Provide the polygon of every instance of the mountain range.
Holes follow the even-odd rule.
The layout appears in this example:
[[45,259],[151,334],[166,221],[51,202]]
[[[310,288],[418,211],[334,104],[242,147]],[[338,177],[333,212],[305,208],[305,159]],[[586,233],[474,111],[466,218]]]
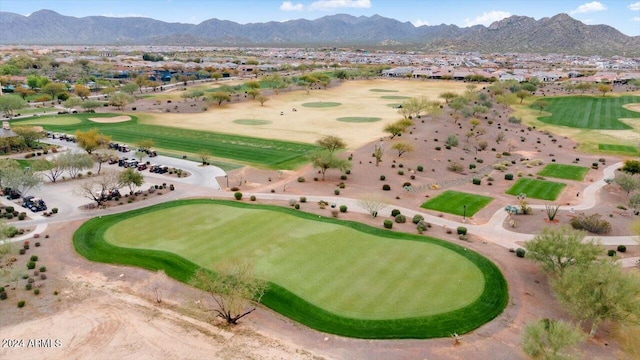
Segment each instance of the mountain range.
[[377,15],[357,17],[343,14],[327,16],[314,20],[299,19],[291,21],[242,24],[218,19],[210,19],[197,24],[169,23],[148,18],[136,17],[121,18],[93,16],[79,18],[62,15],[50,10],[40,10],[28,16],[7,12],[0,12],[0,44],[45,45],[165,45],[294,47],[292,46],[390,47],[430,51],[477,51],[483,53],[496,52],[551,53],[606,56],[615,55],[640,56],[640,36],[630,37],[607,25],[587,25],[564,14],[538,20],[524,16],[514,16],[495,22],[488,27],[480,25],[464,28],[453,25],[420,26],[416,28],[411,22],[403,22]]

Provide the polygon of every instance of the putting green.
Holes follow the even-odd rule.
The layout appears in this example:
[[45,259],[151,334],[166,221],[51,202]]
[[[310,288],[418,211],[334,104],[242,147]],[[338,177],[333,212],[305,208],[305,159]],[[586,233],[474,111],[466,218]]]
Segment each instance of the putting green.
[[272,122],[268,120],[250,119],[236,119],[238,120],[233,120],[233,123],[244,125],[262,125],[271,124]]
[[303,103],[302,106],[306,107],[315,108],[321,108],[336,107],[341,105],[341,103],[335,102],[311,102],[307,103]]
[[274,206],[260,206],[234,202],[201,199],[170,202],[131,212],[93,219],[83,225],[73,237],[76,250],[91,260],[140,266],[150,269],[165,269],[169,275],[183,281],[188,280],[197,267],[211,267],[226,259],[242,256],[250,258],[255,262],[257,276],[270,282],[270,289],[262,300],[264,304],[285,315],[319,330],[343,335],[368,338],[426,338],[467,332],[497,316],[507,304],[506,282],[496,267],[484,257],[453,244],[430,238],[393,232]]
[[389,95],[387,96],[381,96],[382,99],[394,100],[409,99],[412,97],[406,96]]
[[375,92],[398,92],[398,90],[383,89],[373,88],[375,89],[371,89],[368,91]]
[[381,120],[381,118],[375,117],[342,117],[335,119],[338,121],[342,122],[359,123],[376,122]]

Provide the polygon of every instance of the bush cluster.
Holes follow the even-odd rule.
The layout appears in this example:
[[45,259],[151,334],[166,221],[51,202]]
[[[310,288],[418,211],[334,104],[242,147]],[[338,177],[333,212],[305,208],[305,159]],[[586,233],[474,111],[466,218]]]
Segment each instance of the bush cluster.
[[526,254],[526,250],[522,248],[518,248],[516,251],[516,256],[520,258],[524,258]]
[[458,173],[462,172],[464,169],[463,165],[457,162],[452,162],[452,163],[448,165],[447,169],[450,171]]
[[391,229],[393,225],[393,222],[391,220],[387,219],[385,219],[383,223],[384,228],[389,229]]
[[395,222],[398,223],[405,223],[406,221],[406,216],[401,214],[399,214],[395,216]]
[[580,214],[572,219],[571,219],[570,223],[573,228],[580,230],[585,230],[597,234],[608,234],[611,230],[611,226],[609,222],[602,218],[600,214],[597,213],[587,216],[584,214]]
[[466,235],[467,233],[467,228],[465,227],[459,226],[461,227],[457,227],[457,234],[460,235]]

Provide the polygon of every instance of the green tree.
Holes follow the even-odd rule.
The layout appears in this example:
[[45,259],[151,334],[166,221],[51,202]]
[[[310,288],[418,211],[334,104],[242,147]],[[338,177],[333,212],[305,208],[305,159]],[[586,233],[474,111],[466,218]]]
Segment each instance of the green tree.
[[5,159],[0,159],[0,189],[5,189],[3,188],[7,187],[5,183],[6,176],[7,174],[12,172],[13,169],[16,169],[21,168],[20,163],[13,159],[7,158],[3,158]]
[[197,155],[201,160],[203,166],[206,165],[211,157],[211,151],[208,149],[201,149],[197,151]]
[[135,101],[134,97],[127,93],[119,92],[115,93],[112,93],[109,97],[109,105],[115,106],[118,110],[124,110],[125,106],[132,103]]
[[531,95],[528,91],[524,90],[518,90],[520,91],[516,92],[516,96],[519,100],[520,98],[520,104],[522,104],[523,100]]
[[347,79],[348,77],[348,72],[342,69],[336,69],[334,72],[334,77],[342,81]]
[[75,179],[81,171],[93,168],[93,161],[92,157],[88,153],[78,152],[66,152],[58,155],[59,160],[63,163],[67,172],[72,179]]
[[626,160],[621,170],[629,174],[636,174],[640,173],[640,160]]
[[538,108],[539,108],[539,113],[541,113],[549,104],[547,101],[543,100],[537,100],[534,105]]
[[314,168],[318,168],[322,175],[323,182],[325,178],[325,174],[328,169],[338,169],[342,171],[345,171],[349,169],[351,165],[348,160],[338,158],[335,154],[326,150],[322,150],[314,153],[309,157]]
[[119,173],[118,179],[120,184],[123,186],[127,186],[130,190],[130,194],[133,194],[136,188],[142,185],[144,181],[143,176],[140,172],[137,171],[132,168],[128,168],[123,171]]
[[256,99],[257,96],[260,95],[260,90],[258,89],[252,88],[248,90],[247,91],[247,95],[251,96],[253,98],[251,99]]
[[59,95],[66,91],[66,87],[65,84],[61,83],[48,83],[48,84],[44,86],[41,90],[42,93],[49,95],[52,99],[56,99]]
[[231,102],[231,95],[229,92],[223,91],[217,91],[212,93],[207,96],[207,101],[217,103],[220,107],[223,101]]
[[603,249],[595,240],[587,241],[584,240],[586,234],[584,231],[576,230],[566,225],[556,227],[545,227],[533,239],[525,244],[527,251],[526,256],[538,262],[546,272],[560,277],[570,265],[582,265],[590,263],[603,253]]
[[30,126],[17,126],[13,128],[14,132],[22,138],[24,142],[27,147],[32,148],[36,147],[38,140],[39,139],[43,138],[45,134],[41,130],[36,127]]
[[346,143],[340,138],[336,136],[332,135],[327,135],[316,141],[316,144],[322,148],[332,153],[336,151],[336,150],[340,150],[346,148]]
[[592,84],[582,82],[584,83],[580,83],[574,86],[575,89],[581,92],[581,94],[583,94],[588,90],[590,90],[593,86]]
[[398,157],[400,157],[405,153],[411,152],[414,151],[414,146],[409,143],[403,142],[399,142],[394,144],[391,148],[398,151]]
[[377,143],[374,147],[373,156],[376,160],[376,167],[379,166],[380,161],[381,162],[383,154],[384,154],[384,149],[382,145],[382,143],[378,144]]
[[42,185],[42,178],[39,173],[34,172],[32,168],[10,168],[5,171],[3,175],[3,184],[11,189],[19,191],[23,196],[27,196],[30,191]]
[[217,316],[223,319],[229,324],[237,324],[239,320],[256,310],[256,304],[260,302],[268,287],[267,283],[258,279],[253,275],[253,266],[245,259],[238,261],[229,261],[220,265],[215,268],[216,274],[202,268],[197,271],[191,280],[191,284],[209,293],[213,300],[213,309]]
[[95,150],[108,144],[112,139],[108,136],[104,135],[94,128],[86,131],[79,130],[75,132],[76,140],[79,146],[83,149],[89,154],[90,154]]
[[614,178],[614,182],[626,193],[628,198],[631,198],[631,193],[639,189],[640,189],[640,175],[633,175],[623,172],[617,172]]
[[3,114],[9,117],[10,121],[15,114],[15,111],[27,107],[28,103],[23,99],[19,96],[15,95],[4,95],[0,97],[0,110],[2,110]]
[[568,347],[574,346],[584,341],[585,337],[579,328],[560,320],[543,319],[539,321],[531,324],[529,324],[525,327],[523,339],[523,351],[534,359],[547,360],[553,360],[572,359],[573,357],[568,353],[562,350]]
[[90,94],[91,93],[89,88],[81,84],[75,84],[73,88],[74,92],[80,99],[84,100],[88,99],[88,98]]
[[612,86],[605,84],[601,84],[597,86],[598,91],[602,93],[603,97],[605,96],[607,92],[611,92],[613,90]]
[[264,103],[268,101],[269,99],[269,98],[261,94],[256,96],[256,100],[262,105],[260,106],[264,106]]
[[257,81],[249,81],[245,84],[248,89],[259,89],[261,88],[261,84]]
[[136,146],[143,151],[151,150],[155,145],[155,141],[153,139],[147,138],[145,139],[138,140],[136,143]]
[[459,96],[455,93],[451,92],[445,92],[440,94],[439,93],[439,97],[445,100],[445,101],[448,105],[450,101],[458,97]]
[[86,101],[82,102],[80,106],[87,111],[91,111],[89,112],[95,111],[95,109],[103,106],[103,104],[101,101],[95,100],[84,100]]
[[63,106],[68,110],[79,106],[82,104],[82,100],[79,97],[75,96],[73,97],[72,97],[63,102]]
[[131,95],[132,94],[136,91],[140,89],[139,85],[135,83],[128,83],[124,85],[120,88],[120,90],[123,94],[124,93]]
[[607,320],[611,321],[637,323],[640,319],[640,280],[634,274],[623,272],[618,264],[608,259],[604,259],[580,266],[574,266],[567,269],[562,276],[552,281],[552,287],[559,301],[571,314],[580,319],[591,321],[591,329],[589,335],[594,336],[600,323]]

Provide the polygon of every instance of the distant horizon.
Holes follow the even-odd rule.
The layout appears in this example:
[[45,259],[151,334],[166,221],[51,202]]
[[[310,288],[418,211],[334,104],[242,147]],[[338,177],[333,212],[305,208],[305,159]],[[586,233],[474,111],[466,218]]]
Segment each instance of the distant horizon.
[[548,0],[455,0],[438,2],[410,0],[303,0],[294,1],[270,0],[236,0],[232,1],[216,0],[95,0],[90,2],[79,0],[2,0],[0,11],[14,13],[25,16],[41,10],[52,10],[62,15],[80,18],[90,16],[121,17],[143,17],[171,23],[197,24],[210,19],[226,20],[242,24],[253,23],[280,22],[303,19],[314,20],[325,16],[341,14],[370,17],[375,15],[411,23],[417,27],[424,25],[455,25],[462,28],[478,25],[488,26],[492,23],[514,15],[531,17],[538,20],[564,13],[588,25],[608,25],[629,36],[640,36],[640,0],[605,1],[573,0],[554,1]]

